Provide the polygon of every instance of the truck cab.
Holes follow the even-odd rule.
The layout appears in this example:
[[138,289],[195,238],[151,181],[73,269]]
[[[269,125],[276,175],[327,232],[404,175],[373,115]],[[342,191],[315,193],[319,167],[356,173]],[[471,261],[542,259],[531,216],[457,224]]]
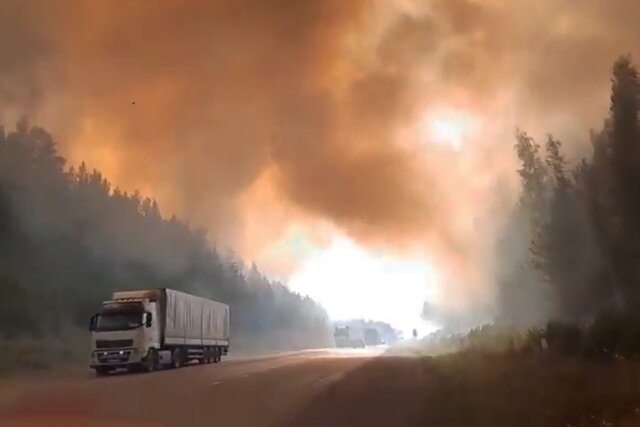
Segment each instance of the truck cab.
[[160,338],[160,324],[156,302],[145,298],[130,298],[124,297],[103,302],[102,308],[90,319],[91,343],[91,360],[90,365],[100,376],[118,368],[153,370],[158,364],[157,349],[161,347]]

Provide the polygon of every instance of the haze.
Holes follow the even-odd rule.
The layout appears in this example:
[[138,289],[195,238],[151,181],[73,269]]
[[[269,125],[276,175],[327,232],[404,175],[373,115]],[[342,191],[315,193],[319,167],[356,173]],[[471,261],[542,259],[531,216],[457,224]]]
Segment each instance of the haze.
[[630,0],[539,1],[484,0],[360,1],[325,0],[205,1],[4,1],[0,6],[0,121],[10,123],[23,115],[52,132],[70,163],[84,162],[101,170],[120,187],[157,198],[164,215],[176,214],[209,231],[209,237],[292,287],[317,299],[334,318],[375,317],[408,330],[419,323],[424,301],[442,308],[472,311],[490,317],[494,303],[494,276],[502,261],[493,257],[494,237],[518,195],[513,136],[518,125],[535,133],[550,131],[561,137],[575,159],[586,149],[584,129],[600,126],[607,109],[610,65],[621,52],[637,53],[639,2]]

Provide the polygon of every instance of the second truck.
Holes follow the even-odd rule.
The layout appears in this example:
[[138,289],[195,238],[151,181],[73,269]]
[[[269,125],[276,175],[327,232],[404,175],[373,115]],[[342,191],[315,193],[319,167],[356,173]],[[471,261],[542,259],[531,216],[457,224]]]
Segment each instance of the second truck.
[[193,360],[197,360],[201,363],[212,363],[219,362],[222,356],[228,354],[230,342],[230,313],[228,305],[208,299],[169,289],[155,289],[115,292],[110,300],[104,301],[99,312],[92,316],[90,323],[91,339],[91,366],[99,377],[119,368],[133,370],[152,371],[164,366],[176,368]]
[[334,332],[334,337],[335,343],[337,347],[365,348],[365,343],[363,334],[362,329],[348,326],[336,326]]

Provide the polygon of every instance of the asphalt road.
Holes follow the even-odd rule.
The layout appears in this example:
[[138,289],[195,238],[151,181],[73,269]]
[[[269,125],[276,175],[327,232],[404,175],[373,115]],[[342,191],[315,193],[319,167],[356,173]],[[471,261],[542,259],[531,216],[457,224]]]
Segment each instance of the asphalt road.
[[86,372],[38,379],[17,379],[0,381],[0,427],[46,426],[85,427],[218,426],[330,426],[334,427],[383,426],[388,427],[417,425],[422,405],[420,399],[424,374],[418,359],[385,356],[382,349],[360,350],[318,350],[290,353],[268,357],[225,360],[220,364],[188,366],[177,370],[168,370],[147,374],[127,374],[98,378]]

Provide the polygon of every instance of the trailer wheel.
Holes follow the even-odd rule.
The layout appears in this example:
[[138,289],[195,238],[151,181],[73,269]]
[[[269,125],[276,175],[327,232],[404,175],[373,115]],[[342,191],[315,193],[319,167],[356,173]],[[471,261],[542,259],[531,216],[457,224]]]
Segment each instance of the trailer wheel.
[[158,357],[155,349],[149,349],[148,355],[147,355],[142,364],[143,371],[146,372],[152,372],[157,369],[158,365]]
[[215,352],[214,348],[208,348],[207,351],[207,363],[210,364],[214,362],[215,358]]
[[221,360],[221,352],[219,347],[217,347],[214,349],[214,353],[213,358],[214,358],[213,362],[216,363],[220,362]]
[[172,368],[176,369],[182,366],[182,355],[180,349],[175,349],[173,350],[172,355],[171,364]]
[[202,358],[198,360],[200,364],[204,364],[209,363],[209,350],[208,348],[204,348],[202,354]]

